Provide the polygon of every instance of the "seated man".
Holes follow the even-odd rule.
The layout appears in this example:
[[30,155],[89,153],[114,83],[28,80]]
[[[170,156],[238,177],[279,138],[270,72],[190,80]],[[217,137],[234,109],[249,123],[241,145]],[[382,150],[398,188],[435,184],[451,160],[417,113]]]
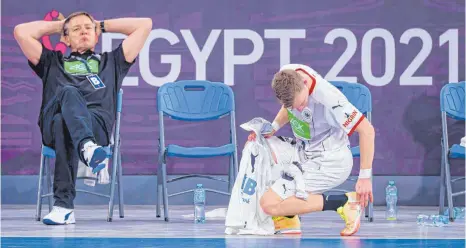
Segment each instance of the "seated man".
[[[71,224],[75,223],[73,202],[76,194],[75,185],[79,159],[88,166],[96,173],[105,167],[104,161],[106,157],[106,153],[102,147],[109,144],[116,113],[116,97],[122,85],[123,80],[144,44],[152,28],[152,21],[148,18],[125,18],[101,21],[95,21],[92,16],[85,12],[78,12],[61,21],[37,21],[20,24],[14,28],[14,36],[28,60],[29,65],[43,81],[42,101],[38,123],[41,131],[43,144],[56,150],[56,158],[53,188],[55,201],[52,211],[42,219],[45,224]],[[128,36],[114,51],[98,54],[94,52],[100,34],[105,31],[122,33]],[[42,36],[54,33],[61,33],[63,42],[72,49],[70,56],[66,57],[60,52],[47,49],[38,41]]]
[[[272,87],[282,106],[273,123],[273,134],[290,121],[296,139],[279,137],[282,141],[298,145],[292,146],[301,151],[301,166],[305,183],[305,191],[309,194],[306,201],[295,196],[295,182],[286,175],[276,181],[268,191],[262,196],[260,204],[264,212],[274,217],[274,221],[277,233],[300,232],[300,223],[297,215],[319,211],[336,211],[346,223],[346,227],[339,233],[344,236],[352,235],[358,231],[360,223],[361,207],[367,206],[368,200],[373,201],[371,180],[374,149],[374,128],[370,123],[347,99],[341,92],[308,66],[295,64],[284,65],[273,78]],[[355,192],[336,195],[324,195],[323,193],[340,185],[349,177],[353,164],[353,160],[348,137],[355,131],[360,134],[361,168]],[[250,134],[249,140],[255,140],[255,134]],[[274,159],[280,156],[279,152],[275,152]]]

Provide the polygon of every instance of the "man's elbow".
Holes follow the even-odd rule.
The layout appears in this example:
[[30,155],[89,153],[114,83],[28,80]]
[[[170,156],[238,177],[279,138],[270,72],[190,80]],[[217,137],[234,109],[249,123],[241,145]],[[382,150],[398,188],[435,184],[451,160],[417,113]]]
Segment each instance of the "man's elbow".
[[25,35],[25,29],[23,25],[24,24],[19,24],[17,25],[16,25],[13,32],[14,36],[14,38],[18,41],[24,39]]
[[152,24],[152,19],[150,18],[143,18],[143,22],[142,26],[145,27],[143,28],[150,32],[152,30],[153,22]]

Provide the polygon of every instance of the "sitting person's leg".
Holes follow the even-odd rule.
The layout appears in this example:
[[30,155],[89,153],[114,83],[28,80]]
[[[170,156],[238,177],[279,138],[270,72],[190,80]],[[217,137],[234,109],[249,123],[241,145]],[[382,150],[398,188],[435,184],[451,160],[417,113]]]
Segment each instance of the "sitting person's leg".
[[[53,188],[54,196],[54,208],[48,215],[44,217],[44,223],[50,225],[67,224],[71,224],[75,223],[74,208],[74,200],[76,196],[76,182],[78,167],[78,163],[79,159],[78,152],[74,147],[70,133],[67,127],[62,114],[58,113],[53,118],[51,122],[49,120],[52,134],[45,133],[44,140],[49,141],[45,144],[54,148],[56,153]],[[93,135],[97,143],[107,146],[109,142],[103,125],[96,115],[91,112],[91,119]]]
[[74,204],[73,202],[76,195],[75,187],[78,164],[78,158],[76,150],[74,148],[70,135],[61,113],[57,113],[53,118],[51,122],[46,123],[50,125],[49,130],[53,133],[44,133],[44,139],[51,142],[49,145],[55,149],[56,157],[55,161],[53,189],[54,195],[54,207],[52,211],[44,217],[43,222],[50,225],[67,224],[71,224],[75,223],[74,210]]
[[[325,195],[322,193],[337,187],[347,179],[351,171],[352,165],[352,158],[350,152],[342,151],[341,154],[332,155],[330,159],[319,158],[319,164],[309,160],[302,165],[305,172],[304,176],[306,183],[306,190],[310,194],[306,201],[295,197],[295,184],[290,178],[284,177],[276,181],[272,187],[261,198],[261,206],[266,213],[272,216],[291,216],[320,211],[337,211],[346,223],[346,227],[341,231],[341,235],[351,235],[358,231],[360,221],[361,211],[355,192],[343,194]],[[336,162],[347,165],[345,166],[337,166]]]
[[72,86],[64,86],[57,94],[57,98],[64,121],[70,133],[74,148],[78,151],[80,159],[89,166],[93,168],[93,172],[96,173],[100,170],[99,165],[106,159],[106,154],[103,148],[99,145],[97,145],[97,141],[94,136],[93,127],[93,117],[87,106],[86,101],[81,93],[78,89]]

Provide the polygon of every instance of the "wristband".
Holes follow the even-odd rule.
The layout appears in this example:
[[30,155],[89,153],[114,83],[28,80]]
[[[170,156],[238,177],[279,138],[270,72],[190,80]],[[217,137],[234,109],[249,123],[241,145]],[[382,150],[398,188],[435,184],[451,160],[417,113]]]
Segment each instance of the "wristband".
[[372,176],[372,169],[361,169],[359,173],[359,178],[366,179],[371,178]]
[[279,122],[273,121],[272,126],[273,130],[276,132],[280,129],[280,125],[277,123]]
[[100,24],[101,33],[105,33],[106,32],[105,28],[104,21],[101,21]]

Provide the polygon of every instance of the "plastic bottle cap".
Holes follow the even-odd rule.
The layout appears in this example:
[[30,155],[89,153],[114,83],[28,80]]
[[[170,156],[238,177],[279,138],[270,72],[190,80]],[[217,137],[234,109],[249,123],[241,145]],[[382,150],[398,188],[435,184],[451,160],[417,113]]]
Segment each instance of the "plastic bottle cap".
[[202,187],[204,185],[200,184],[197,184],[197,187]]
[[395,185],[395,181],[390,180],[389,183],[389,185]]

